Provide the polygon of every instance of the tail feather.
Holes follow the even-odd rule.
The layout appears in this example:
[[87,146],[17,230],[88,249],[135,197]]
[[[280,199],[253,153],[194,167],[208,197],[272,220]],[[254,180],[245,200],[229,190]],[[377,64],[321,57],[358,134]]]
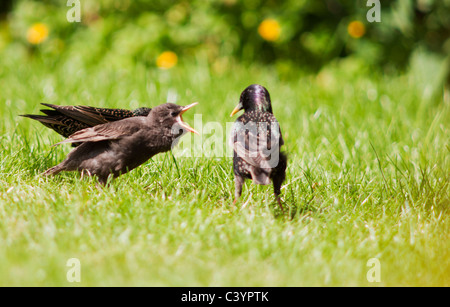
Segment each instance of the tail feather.
[[250,171],[252,179],[255,184],[266,185],[270,184],[270,178],[269,174],[271,174],[265,170],[261,168],[255,167],[251,166],[253,167],[250,167]]
[[40,109],[41,112],[49,116],[61,116],[63,115],[59,112],[55,110],[45,109]]
[[41,103],[41,105],[48,106],[46,107],[52,108],[56,110],[57,110],[59,106],[53,104],[45,103]]
[[21,115],[19,116],[30,118],[38,121],[44,124],[46,123],[49,124],[61,124],[61,122],[56,119],[49,116],[38,115],[26,114],[25,115]]

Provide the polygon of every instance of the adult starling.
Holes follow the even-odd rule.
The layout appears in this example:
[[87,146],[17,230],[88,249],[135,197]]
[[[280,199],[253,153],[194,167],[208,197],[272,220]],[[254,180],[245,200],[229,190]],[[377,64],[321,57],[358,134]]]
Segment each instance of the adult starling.
[[243,109],[244,113],[236,121],[233,127],[232,138],[231,140],[234,151],[233,162],[233,167],[235,178],[235,203],[242,193],[242,187],[245,179],[250,179],[257,184],[268,185],[272,179],[274,189],[274,193],[278,203],[282,210],[283,209],[280,198],[281,186],[285,178],[285,173],[287,165],[287,156],[279,150],[284,143],[278,122],[272,112],[271,100],[268,90],[260,85],[253,84],[249,86],[241,93],[239,103],[232,112],[230,116],[232,116]]
[[147,116],[152,109],[143,107],[134,110],[101,108],[86,106],[61,106],[43,103],[41,104],[53,109],[43,109],[40,111],[47,115],[35,115],[27,114],[22,116],[34,119],[40,122],[47,127],[52,129],[61,135],[66,138],[78,131],[86,128],[135,116]]
[[156,107],[145,117],[138,116],[99,125],[81,130],[69,136],[69,138],[57,144],[68,143],[83,143],[71,151],[63,162],[45,171],[43,175],[53,175],[63,171],[79,171],[90,176],[97,176],[101,184],[105,184],[110,174],[114,178],[131,170],[142,164],[158,153],[169,151],[183,134],[188,131],[198,134],[195,130],[182,120],[182,114],[198,103],[194,103],[187,106],[180,106],[169,102]]

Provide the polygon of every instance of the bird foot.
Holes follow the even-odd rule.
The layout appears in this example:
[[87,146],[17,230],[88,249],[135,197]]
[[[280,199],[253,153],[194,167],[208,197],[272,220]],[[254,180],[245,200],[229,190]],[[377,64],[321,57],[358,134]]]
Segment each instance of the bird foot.
[[276,197],[278,204],[283,214],[285,213],[281,200],[279,197]]

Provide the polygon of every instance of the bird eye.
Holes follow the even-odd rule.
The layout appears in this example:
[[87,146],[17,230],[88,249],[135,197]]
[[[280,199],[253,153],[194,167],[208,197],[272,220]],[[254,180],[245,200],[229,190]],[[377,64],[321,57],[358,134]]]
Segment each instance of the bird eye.
[[172,111],[171,116],[176,116],[177,114],[177,112],[173,112]]

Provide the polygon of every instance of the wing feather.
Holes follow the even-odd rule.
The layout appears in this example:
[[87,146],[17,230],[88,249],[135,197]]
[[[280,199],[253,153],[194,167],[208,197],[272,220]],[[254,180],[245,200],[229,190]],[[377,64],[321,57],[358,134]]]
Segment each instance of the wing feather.
[[68,143],[93,142],[97,142],[109,140],[116,140],[133,134],[140,130],[143,127],[145,118],[134,117],[99,125],[81,130],[71,135],[65,140],[56,144],[57,145]]
[[64,115],[77,120],[86,124],[90,126],[94,126],[114,121],[133,116],[132,111],[124,109],[117,109],[99,108],[88,106],[61,106],[44,103],[41,104],[54,109],[55,110]]
[[280,148],[284,142],[281,135],[281,131],[277,120],[272,115],[265,121],[254,124],[244,123],[241,120],[236,122],[233,128],[233,148],[237,156],[253,167],[255,167],[268,172],[275,167],[278,159],[273,160],[273,154],[279,154]]

